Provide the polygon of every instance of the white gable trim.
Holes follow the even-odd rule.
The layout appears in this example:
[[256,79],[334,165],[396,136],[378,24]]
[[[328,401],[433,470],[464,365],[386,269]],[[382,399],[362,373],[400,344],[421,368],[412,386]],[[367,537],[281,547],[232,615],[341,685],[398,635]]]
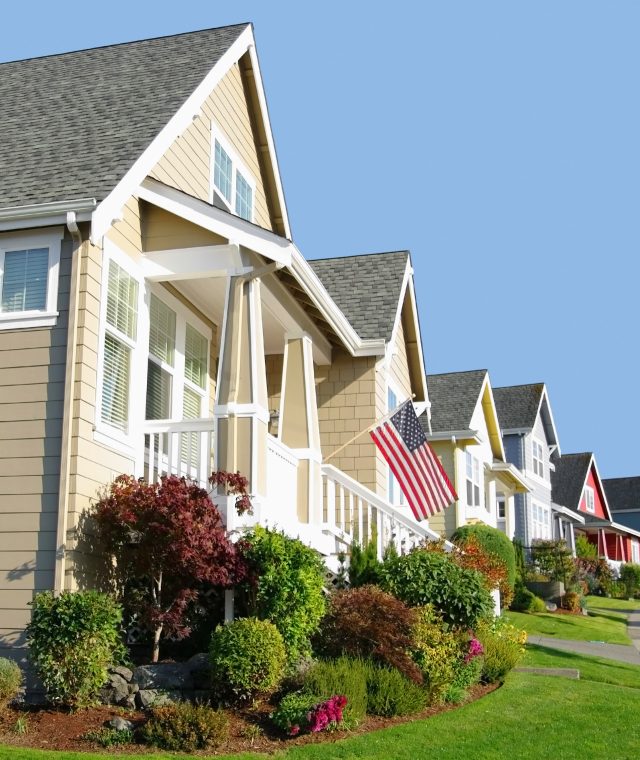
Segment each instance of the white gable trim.
[[[203,103],[234,64],[239,60],[241,56],[254,47],[255,43],[251,26],[248,26],[208,73],[203,80],[108,195],[98,206],[92,214],[91,240],[94,245],[99,245],[102,238],[115,219],[119,218],[124,205],[177,138],[189,126],[190,122],[199,117]],[[283,197],[280,196],[284,225],[289,229]],[[270,128],[265,120],[265,129],[270,135]],[[278,181],[278,191],[283,192]],[[254,65],[258,66],[256,57]]]
[[545,401],[551,423],[557,454],[561,455],[559,440],[551,406],[549,401],[546,384],[543,384],[543,390],[541,394],[536,417],[541,415],[542,406]]

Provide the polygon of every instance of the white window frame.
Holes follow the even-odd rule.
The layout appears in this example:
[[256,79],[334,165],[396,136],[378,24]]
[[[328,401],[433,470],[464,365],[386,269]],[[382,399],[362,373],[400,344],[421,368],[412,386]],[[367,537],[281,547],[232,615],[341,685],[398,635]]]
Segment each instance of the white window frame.
[[585,509],[589,514],[595,514],[595,493],[593,488],[589,485],[585,485],[584,489],[584,493]]
[[551,539],[550,509],[538,502],[532,501],[532,513],[533,535],[533,539]]
[[636,564],[640,563],[640,542],[636,539],[631,539],[631,562]]
[[[496,519],[499,521],[506,521],[507,509],[507,498],[504,494],[500,493],[496,495]],[[503,514],[501,516],[501,506]]]
[[[470,451],[466,450],[465,455],[465,495],[467,506],[473,508],[481,508],[483,505],[484,492],[482,475],[483,471],[481,460],[477,457],[473,455]],[[468,493],[469,493],[468,484],[471,483],[471,490],[473,497],[475,503],[476,488],[477,488],[478,502],[477,504],[469,502]],[[471,470],[471,478],[469,475],[469,467]]]
[[[532,465],[533,475],[541,480],[544,480],[545,464],[544,456],[545,446],[539,439],[533,438],[532,441]],[[539,449],[539,457],[538,453],[537,449]]]
[[[94,440],[135,458],[141,448],[142,432],[141,426],[144,421],[144,413],[135,416],[132,410],[145,409],[147,376],[147,362],[149,327],[146,290],[144,277],[133,259],[122,251],[106,237],[103,254],[98,353],[98,369],[97,374]],[[105,336],[107,332],[114,333],[107,325],[108,275],[111,260],[117,264],[138,283],[137,326],[136,337],[134,341],[118,333],[116,337],[126,343],[131,351],[130,378],[136,378],[136,382],[130,382],[127,417],[128,423],[127,430],[123,431],[102,421],[102,399],[104,383],[104,350]]]
[[[213,205],[215,191],[230,212],[240,218],[236,211],[236,177],[238,170],[252,190],[251,218],[247,221],[254,223],[255,218],[256,194],[256,181],[253,174],[240,158],[238,153],[224,136],[221,129],[212,121],[211,128],[210,188],[209,201]],[[229,202],[214,184],[215,160],[215,146],[216,140],[227,154],[231,161],[232,165],[231,198]]]
[[43,248],[48,248],[48,271],[46,304],[44,310],[29,310],[17,312],[0,312],[0,330],[11,330],[29,328],[50,327],[55,325],[59,314],[57,309],[59,273],[61,250],[61,242],[64,237],[64,228],[57,227],[44,229],[39,231],[0,233],[0,293],[1,295],[4,270],[4,262],[6,253],[28,249]]

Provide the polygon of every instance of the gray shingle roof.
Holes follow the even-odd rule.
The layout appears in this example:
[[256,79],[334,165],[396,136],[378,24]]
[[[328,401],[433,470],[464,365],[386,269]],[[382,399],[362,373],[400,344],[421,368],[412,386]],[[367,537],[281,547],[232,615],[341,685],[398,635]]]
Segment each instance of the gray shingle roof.
[[534,427],[542,393],[544,389],[544,383],[492,388],[501,429],[505,430],[521,428],[530,430]]
[[[470,371],[427,375],[427,385],[429,397],[431,404],[431,427],[433,433],[466,430],[470,429],[471,419],[480,395],[481,388],[487,373],[486,369]],[[426,416],[422,415],[423,428],[426,428]]]
[[0,102],[2,106],[2,120],[0,129],[0,208],[59,200],[92,197],[102,200],[117,183],[217,62],[248,25],[231,26],[57,55],[0,64]]
[[309,263],[335,302],[361,338],[366,339],[383,338],[387,341],[391,338],[399,303],[404,275],[410,255],[408,251],[358,255],[336,258],[309,260]]
[[589,452],[574,454],[565,454],[554,460],[555,470],[551,472],[552,495],[552,501],[557,504],[577,511],[582,497],[582,492],[592,456]]
[[626,477],[607,479],[603,479],[602,483],[605,491],[611,512],[622,512],[633,509],[640,509],[640,476],[634,476],[632,477]]

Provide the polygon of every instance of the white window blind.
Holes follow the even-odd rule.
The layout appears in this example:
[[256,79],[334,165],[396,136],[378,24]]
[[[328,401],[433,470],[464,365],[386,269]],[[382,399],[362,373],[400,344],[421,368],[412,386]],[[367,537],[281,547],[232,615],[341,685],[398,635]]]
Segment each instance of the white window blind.
[[175,359],[176,327],[176,313],[152,293],[150,301],[150,321],[149,352],[160,361],[173,367]]
[[0,311],[5,312],[44,311],[47,305],[47,294],[49,259],[49,248],[37,248],[31,249],[5,252],[2,277],[2,293]]
[[240,172],[236,172],[236,214],[245,220],[252,221],[252,211],[253,195],[251,187]]
[[185,378],[193,383],[200,388],[204,389],[206,384],[208,340],[203,336],[194,328],[187,324],[186,328],[185,345]]
[[135,341],[137,326],[138,283],[112,259],[109,264],[107,307],[107,323],[129,338]]
[[130,373],[130,349],[110,335],[106,333],[104,348],[103,384],[101,415],[104,422],[126,432],[128,421],[128,408]]
[[231,202],[232,188],[232,181],[233,171],[232,162],[229,156],[216,139],[214,154],[214,183],[216,187],[227,201]]

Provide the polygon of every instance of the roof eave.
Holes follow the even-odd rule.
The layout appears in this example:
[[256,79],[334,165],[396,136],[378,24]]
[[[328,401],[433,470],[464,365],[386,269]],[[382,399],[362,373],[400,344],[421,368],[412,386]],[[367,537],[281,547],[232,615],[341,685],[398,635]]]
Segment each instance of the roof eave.
[[76,221],[87,221],[91,219],[91,215],[97,205],[96,198],[79,198],[42,203],[0,208],[0,231],[30,227],[35,227],[66,223],[66,215],[70,212],[76,213]]

